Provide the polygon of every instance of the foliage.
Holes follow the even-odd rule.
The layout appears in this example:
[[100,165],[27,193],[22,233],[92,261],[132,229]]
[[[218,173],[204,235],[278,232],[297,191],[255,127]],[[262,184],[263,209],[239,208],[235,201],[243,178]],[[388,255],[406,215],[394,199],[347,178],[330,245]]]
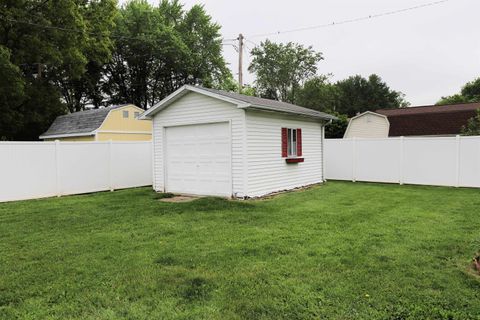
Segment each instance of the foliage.
[[0,41],[2,69],[10,79],[11,85],[3,87],[4,91],[14,85],[9,101],[1,101],[2,116],[7,115],[8,119],[2,120],[6,124],[0,127],[0,137],[7,139],[36,140],[41,133],[46,130],[55,116],[66,112],[65,103],[70,110],[77,110],[79,102],[84,95],[73,89],[71,83],[83,77],[89,60],[108,55],[108,33],[104,39],[93,35],[92,31],[98,31],[97,26],[102,27],[109,16],[102,8],[108,7],[110,11],[115,10],[115,0],[82,1],[78,0],[46,1],[18,0],[16,1],[3,1],[1,6]]
[[345,132],[347,128],[349,121],[348,117],[346,115],[338,113],[339,112],[330,112],[330,113],[338,118],[337,120],[334,120],[325,127],[325,137],[328,138],[343,138]]
[[466,125],[462,127],[462,132],[461,130],[462,135],[473,136],[480,136],[480,109],[477,110],[477,115],[468,120],[467,124]]
[[0,117],[0,140],[9,140],[16,136],[17,131],[21,128],[22,123],[21,119],[23,116],[18,107],[20,106],[25,98],[25,83],[22,78],[20,69],[10,61],[10,50],[2,46],[0,46]]
[[252,60],[248,70],[256,74],[255,86],[258,93],[261,97],[289,102],[294,102],[296,98],[296,93],[305,81],[316,75],[318,62],[322,60],[322,54],[314,51],[312,47],[305,47],[301,45],[290,42],[286,44],[278,44],[267,40],[251,50]]
[[407,107],[408,105],[404,98],[404,94],[400,92],[390,89],[386,83],[376,74],[372,74],[366,79],[359,75],[353,76],[337,82],[336,85],[340,91],[340,98],[335,110],[340,113],[345,114],[351,117],[363,112],[370,110]]
[[331,138],[342,138],[348,125],[348,117],[369,110],[375,110],[381,108],[403,107],[407,105],[402,94],[389,88],[377,75],[373,74],[366,79],[358,75],[333,83],[329,81],[330,76],[317,76],[306,81],[303,86],[298,92],[295,103],[302,106],[336,115],[340,119],[333,122],[326,127],[326,137]]
[[455,104],[459,103],[463,103],[480,102],[480,77],[474,80],[465,84],[462,88],[460,93],[451,96],[443,97],[437,103],[437,105]]
[[467,103],[469,102],[467,98],[460,94],[454,94],[454,95],[443,97],[435,104],[438,105],[443,105],[456,104]]
[[479,248],[478,226],[480,222],[478,191],[473,189],[335,182],[329,182],[321,186],[277,196],[267,201],[232,201],[215,198],[205,198],[186,203],[166,203],[153,199],[154,192],[147,188],[0,204],[0,254],[1,272],[0,319],[328,319],[476,319],[480,313],[479,279],[468,272],[472,256]]
[[0,139],[35,140],[45,131],[57,115],[82,110],[88,105],[96,108],[114,103],[134,103],[144,108],[154,104],[183,84],[199,84],[233,91],[235,84],[222,56],[220,26],[213,22],[202,6],[196,5],[186,11],[178,0],[162,0],[156,8],[144,0],[132,0],[119,9],[117,0],[66,0],[58,1],[19,0],[14,1],[3,1],[0,10],[0,70],[2,75],[0,93],[0,110],[2,114],[0,121]]
[[102,86],[104,82],[104,65],[110,61],[113,49],[112,32],[114,24],[114,18],[117,12],[116,4],[116,0],[102,0],[79,3],[77,6],[83,20],[84,24],[82,28],[87,36],[82,41],[77,43],[78,49],[83,57],[82,71],[78,74],[68,74],[69,66],[62,65],[55,73],[55,80],[62,93],[63,98],[70,112],[76,112],[84,109],[86,104],[90,104],[97,108],[106,104],[104,95],[102,91]]
[[308,80],[304,84],[298,91],[295,102],[298,105],[312,109],[325,112],[333,112],[338,109],[342,92],[337,86],[329,81],[329,76],[320,75]]
[[195,5],[187,12],[177,0],[172,1],[162,0],[158,7],[154,7],[144,0],[132,0],[120,9],[116,21],[115,33],[121,37],[115,40],[115,48],[112,61],[106,67],[106,77],[109,79],[105,85],[105,91],[110,98],[110,103],[119,103],[130,102],[145,109],[159,101],[172,92],[185,84],[201,84],[207,87],[220,87],[226,82],[231,80],[231,75],[221,54],[222,48],[221,43],[220,26],[212,22],[210,17],[201,5]]

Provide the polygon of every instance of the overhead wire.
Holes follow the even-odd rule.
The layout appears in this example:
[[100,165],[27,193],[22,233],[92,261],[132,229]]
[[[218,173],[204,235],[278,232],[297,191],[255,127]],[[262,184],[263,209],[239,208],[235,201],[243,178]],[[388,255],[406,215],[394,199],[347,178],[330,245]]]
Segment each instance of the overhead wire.
[[374,19],[386,16],[393,15],[405,12],[438,5],[449,1],[451,0],[440,0],[414,6],[401,9],[389,11],[381,13],[349,19],[328,23],[299,28],[268,33],[256,34],[249,36],[250,39],[254,38],[258,38],[270,36],[311,30],[330,27],[340,25],[358,22],[366,20]]

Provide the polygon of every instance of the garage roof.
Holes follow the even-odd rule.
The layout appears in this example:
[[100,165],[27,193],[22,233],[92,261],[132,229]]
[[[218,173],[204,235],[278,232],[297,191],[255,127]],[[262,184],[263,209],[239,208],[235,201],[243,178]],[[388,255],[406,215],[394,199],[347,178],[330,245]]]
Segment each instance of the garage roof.
[[182,96],[189,92],[195,92],[237,104],[239,108],[252,109],[257,109],[298,115],[313,118],[325,120],[334,120],[338,118],[326,113],[302,107],[292,104],[284,102],[256,97],[230,92],[196,86],[186,85],[176,91],[158,103],[142,114],[141,119],[145,119],[150,117],[156,113],[162,110]]

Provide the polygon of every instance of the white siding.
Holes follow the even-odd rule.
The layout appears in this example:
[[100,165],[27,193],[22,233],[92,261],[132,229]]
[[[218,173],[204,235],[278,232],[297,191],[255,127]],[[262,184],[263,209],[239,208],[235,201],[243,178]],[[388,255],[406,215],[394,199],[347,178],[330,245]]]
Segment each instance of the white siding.
[[351,138],[355,137],[362,138],[387,138],[389,133],[389,122],[385,117],[371,113],[366,113],[351,119],[344,138]]
[[[322,125],[318,122],[298,117],[281,115],[270,112],[246,111],[247,129],[247,147],[248,151],[246,160],[248,169],[247,188],[248,196],[261,196],[269,193],[321,182],[323,181],[322,170]],[[303,157],[306,161],[296,164],[287,164],[281,153],[281,127],[302,129]]]
[[153,119],[154,141],[154,182],[155,190],[160,191],[164,191],[164,148],[163,144],[164,138],[164,127],[193,124],[218,122],[227,121],[231,122],[232,150],[232,176],[233,184],[232,188],[234,196],[241,197],[245,196],[244,187],[244,144],[245,120],[244,111],[240,109],[234,104],[193,92],[189,92],[183,97],[155,115]]

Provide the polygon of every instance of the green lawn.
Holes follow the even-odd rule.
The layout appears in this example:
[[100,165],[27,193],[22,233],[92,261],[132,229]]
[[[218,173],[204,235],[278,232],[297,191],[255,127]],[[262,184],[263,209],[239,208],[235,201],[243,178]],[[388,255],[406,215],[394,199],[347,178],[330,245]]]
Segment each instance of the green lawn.
[[311,189],[280,195],[268,200],[236,201],[208,198],[177,204],[159,202],[152,191],[146,188],[68,197],[0,204],[0,319],[306,319],[480,319],[480,280],[470,268],[471,258],[480,248],[480,190],[335,182]]

